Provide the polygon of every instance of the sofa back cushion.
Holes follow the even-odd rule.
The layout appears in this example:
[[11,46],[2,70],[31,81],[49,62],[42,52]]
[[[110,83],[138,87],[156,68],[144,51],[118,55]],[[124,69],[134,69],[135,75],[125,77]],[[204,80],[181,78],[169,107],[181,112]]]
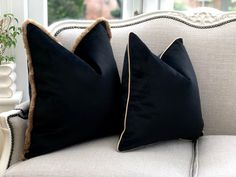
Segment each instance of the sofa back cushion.
[[[198,11],[193,13],[169,12],[158,12],[139,16],[129,20],[115,21],[110,23],[112,32],[112,37],[111,41],[120,76],[121,76],[125,51],[128,40],[128,34],[132,32],[136,33],[154,53],[161,53],[176,37],[181,37],[185,42],[186,49],[191,59],[198,81],[201,100],[202,113],[205,124],[204,130],[205,134],[236,134],[236,46],[236,13],[225,14],[219,11],[210,9],[198,9]],[[92,22],[90,21],[75,21],[63,21],[55,24],[50,27],[51,32],[68,48],[71,48],[74,39],[82,30]]]

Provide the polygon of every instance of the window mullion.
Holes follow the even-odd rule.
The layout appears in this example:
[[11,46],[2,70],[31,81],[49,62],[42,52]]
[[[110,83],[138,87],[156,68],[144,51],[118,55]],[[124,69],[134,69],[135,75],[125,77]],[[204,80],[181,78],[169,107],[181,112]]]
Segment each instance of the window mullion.
[[39,1],[33,0],[28,0],[28,5],[29,9],[28,7],[29,18],[36,20],[38,22],[44,26],[47,26],[48,24],[48,15],[47,0],[37,0]]

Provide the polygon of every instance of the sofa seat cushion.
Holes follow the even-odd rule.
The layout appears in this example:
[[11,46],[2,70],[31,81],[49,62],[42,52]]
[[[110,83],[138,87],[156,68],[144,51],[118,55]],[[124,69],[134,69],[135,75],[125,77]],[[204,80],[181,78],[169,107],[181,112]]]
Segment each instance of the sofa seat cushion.
[[213,136],[204,136],[199,139],[197,147],[197,155],[198,153],[196,164],[196,172],[195,176],[200,177],[235,177],[236,175],[236,142],[236,136],[211,135]]
[[48,154],[40,156],[21,162],[17,163],[9,168],[4,176],[5,177],[40,177],[82,177],[158,177],[187,177],[190,175],[191,171],[193,156],[193,146],[191,141],[179,140],[158,143],[135,151],[125,152],[118,152],[115,150],[118,138],[113,136],[92,141],[77,145],[58,151]]

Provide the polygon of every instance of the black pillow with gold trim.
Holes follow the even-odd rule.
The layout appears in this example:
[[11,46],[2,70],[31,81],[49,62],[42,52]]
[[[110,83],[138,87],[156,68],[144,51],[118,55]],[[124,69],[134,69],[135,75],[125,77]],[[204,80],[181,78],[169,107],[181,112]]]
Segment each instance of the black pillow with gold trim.
[[129,37],[129,43],[126,51],[122,78],[123,96],[123,100],[125,111],[124,129],[120,137],[118,144],[118,150],[123,151],[154,143],[159,141],[177,139],[181,138],[186,139],[195,139],[202,135],[203,124],[197,80],[191,62],[183,44],[182,39],[178,39],[174,41],[160,57],[153,54],[148,48],[135,34],[131,33]]
[[29,126],[26,132],[25,146],[24,151],[24,158],[30,158],[57,150],[78,143],[92,139],[113,134],[119,132],[121,128],[119,109],[121,87],[118,72],[109,39],[111,35],[109,26],[106,21],[100,19],[93,24],[82,33],[78,38],[73,49],[74,53],[68,50],[61,45],[41,26],[30,20],[26,21],[23,26],[23,33],[25,45],[28,56],[29,80],[31,91],[31,100],[29,114]]

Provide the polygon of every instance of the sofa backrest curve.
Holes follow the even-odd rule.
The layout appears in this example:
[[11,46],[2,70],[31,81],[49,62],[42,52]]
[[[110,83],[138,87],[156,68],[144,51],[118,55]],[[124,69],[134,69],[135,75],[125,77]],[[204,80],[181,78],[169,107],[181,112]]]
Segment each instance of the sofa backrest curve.
[[[161,54],[172,41],[178,37],[182,37],[186,48],[189,54],[197,76],[200,92],[202,109],[205,126],[204,130],[205,134],[236,134],[236,13],[225,13],[214,9],[206,8],[201,8],[194,11],[187,12],[165,11],[161,11],[143,15],[131,19],[116,21],[117,20],[110,21],[112,36],[111,42],[120,75],[121,75],[125,50],[127,44],[129,31],[135,32],[148,46],[155,54]],[[70,49],[75,39],[92,21],[70,20],[66,20],[55,23],[49,27],[50,30],[64,46]]]

